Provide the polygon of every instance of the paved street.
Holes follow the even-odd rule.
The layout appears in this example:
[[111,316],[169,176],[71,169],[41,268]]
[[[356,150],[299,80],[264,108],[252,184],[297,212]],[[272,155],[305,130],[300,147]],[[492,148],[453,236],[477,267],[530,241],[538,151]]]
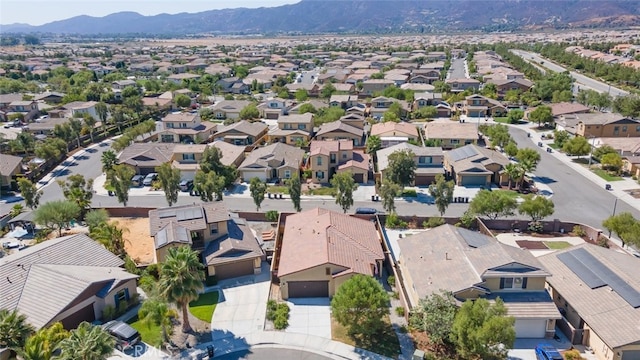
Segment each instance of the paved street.
[[225,355],[220,357],[216,356],[215,359],[226,360],[270,360],[274,359],[287,360],[325,360],[334,359],[334,357],[323,356],[319,354],[296,349],[287,349],[252,347],[251,350],[241,351],[234,353]]
[[[595,80],[591,78],[574,71],[570,71],[571,76],[580,84],[586,85],[587,87],[602,93],[608,92],[611,96],[615,97],[628,95],[628,92],[615,87],[600,81]],[[548,59],[542,57],[538,54],[521,50],[514,50],[512,52],[520,56],[527,61],[539,64],[548,69],[557,72],[564,72],[568,70],[566,68],[555,63]]]
[[465,63],[465,59],[463,58],[452,59],[450,69],[447,75],[448,78],[453,79],[459,79],[466,78]]

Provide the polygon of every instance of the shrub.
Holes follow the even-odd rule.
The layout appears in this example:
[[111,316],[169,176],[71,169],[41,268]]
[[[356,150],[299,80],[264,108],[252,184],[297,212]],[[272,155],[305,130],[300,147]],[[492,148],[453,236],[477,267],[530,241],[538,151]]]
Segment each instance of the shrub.
[[278,219],[279,214],[278,211],[274,210],[270,210],[266,212],[265,216],[268,222],[276,222]]
[[156,279],[152,276],[148,274],[143,274],[139,279],[138,283],[139,287],[143,289],[146,293],[151,293],[157,285],[157,279]]
[[407,228],[408,224],[404,221],[400,219],[396,213],[390,213],[386,218],[385,224],[387,228],[396,229],[403,229]]
[[432,217],[425,221],[422,224],[424,228],[432,228],[445,224],[445,222],[443,218],[439,217]]
[[395,308],[395,311],[397,315],[403,317],[405,313],[405,311],[404,307],[400,306],[399,306]]
[[398,291],[394,291],[392,295],[393,298],[397,300],[400,298],[399,293]]
[[278,314],[274,320],[274,325],[275,329],[280,330],[286,329],[288,326],[288,318],[283,314]]
[[278,303],[274,300],[268,300],[267,305],[267,313],[266,317],[268,321],[273,321],[275,328],[279,330],[285,329],[288,325],[288,321],[290,309],[286,303]]
[[579,351],[575,349],[573,349],[565,351],[563,355],[565,360],[579,360],[584,359],[580,354],[580,352]]
[[601,236],[598,239],[597,244],[602,247],[607,248],[609,248],[610,247],[606,238],[607,237]]
[[582,237],[586,235],[586,233],[584,229],[580,226],[578,225],[574,225],[573,230],[572,228],[572,233],[576,235],[574,236]]
[[387,282],[391,287],[395,287],[395,277],[393,276],[388,276],[387,281]]
[[128,307],[128,302],[126,301],[122,301],[118,304],[116,313],[118,317],[119,316],[125,313]]
[[114,319],[116,314],[116,310],[114,306],[110,305],[107,305],[102,311],[102,318],[103,322],[106,322]]
[[417,197],[417,191],[414,189],[407,189],[402,192],[402,197]]
[[543,225],[542,223],[535,221],[537,222],[530,222],[528,225],[528,230],[532,232],[539,233],[541,233],[543,229]]

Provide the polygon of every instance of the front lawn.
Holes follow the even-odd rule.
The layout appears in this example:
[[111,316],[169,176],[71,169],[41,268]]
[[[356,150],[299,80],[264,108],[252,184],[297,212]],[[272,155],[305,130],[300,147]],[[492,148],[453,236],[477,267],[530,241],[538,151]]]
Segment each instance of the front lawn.
[[546,245],[548,249],[555,250],[561,250],[572,246],[571,244],[565,241],[544,241],[545,247]]
[[335,194],[335,190],[331,187],[320,187],[316,188],[312,188],[305,192],[305,195],[318,195],[323,196],[321,195],[330,196],[334,196]]
[[201,294],[196,300],[189,303],[189,312],[197,318],[207,323],[211,322],[214,311],[219,298],[219,294],[217,290],[212,292],[206,293]]
[[160,326],[152,323],[147,324],[138,319],[137,315],[128,321],[129,325],[130,325],[140,333],[143,342],[155,347],[160,347],[162,344],[162,331]]
[[407,189],[403,191],[401,195],[403,197],[417,197],[417,191],[414,189]]
[[509,118],[507,117],[495,117],[493,118],[495,122],[506,124],[510,124],[511,123]]
[[494,191],[499,191],[508,195],[509,197],[514,198],[518,198],[520,195],[521,194],[516,191],[512,190],[496,190]]
[[612,175],[606,171],[602,169],[593,169],[592,171],[596,174],[602,178],[607,181],[618,181],[623,180],[622,178],[614,175]]
[[370,339],[366,339],[359,337],[355,338],[355,339],[349,336],[346,328],[341,325],[331,316],[331,324],[332,340],[338,341],[350,345],[354,346],[382,355],[395,359],[401,353],[399,341],[390,323],[388,315],[385,319],[386,326],[381,333],[377,334]]
[[272,193],[288,194],[288,187],[284,186],[279,186],[273,185],[275,186],[268,186],[267,191],[267,192]]

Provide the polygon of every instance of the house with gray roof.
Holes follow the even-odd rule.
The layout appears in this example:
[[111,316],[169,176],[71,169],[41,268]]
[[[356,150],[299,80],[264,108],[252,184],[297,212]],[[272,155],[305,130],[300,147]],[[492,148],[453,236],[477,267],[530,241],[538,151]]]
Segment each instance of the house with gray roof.
[[444,164],[446,176],[455,181],[456,185],[463,186],[490,186],[491,183],[504,184],[508,183],[508,177],[504,171],[504,167],[510,163],[509,159],[497,151],[478,146],[474,144],[471,144],[446,152],[444,156]]
[[174,150],[177,144],[173,143],[133,143],[118,154],[118,164],[126,164],[133,167],[138,175],[146,175],[155,172],[156,167],[168,162],[172,161]]
[[598,359],[628,360],[626,359],[640,359],[640,281],[635,270],[640,267],[640,259],[625,253],[585,243],[570,248],[541,256],[537,259],[554,276],[547,278],[547,288],[563,317],[559,322],[560,328],[573,343],[588,346]]
[[398,251],[394,254],[401,277],[402,297],[403,303],[409,311],[417,306],[420,300],[442,290],[451,292],[456,300],[462,302],[479,298],[485,298],[491,301],[499,298],[503,300],[510,316],[515,318],[516,338],[539,338],[552,337],[555,333],[555,323],[561,316],[545,287],[545,282],[552,274],[529,252],[500,243],[493,237],[459,227],[446,224],[432,229],[398,239]]
[[8,189],[11,187],[11,183],[16,175],[22,173],[22,162],[23,158],[17,156],[6,154],[1,154],[0,159],[0,188],[4,189]]
[[268,126],[262,122],[250,122],[245,120],[241,120],[232,124],[218,127],[218,131],[215,135],[215,141],[221,140],[236,145],[252,145],[262,138],[263,136],[267,134]]
[[84,321],[91,322],[102,319],[103,310],[109,306],[118,308],[127,306],[137,293],[136,286],[137,275],[126,272],[123,267],[124,261],[84,234],[74,234],[40,243],[0,259],[0,309],[16,310],[27,317],[27,322],[37,329],[45,327],[60,321],[66,329],[72,329]]
[[439,147],[421,147],[409,143],[403,142],[377,151],[376,154],[378,164],[377,168],[383,180],[389,164],[389,156],[395,152],[400,151],[410,152],[412,154],[416,168],[414,172],[414,186],[427,186],[434,182],[437,174],[444,174],[443,162],[444,154],[443,149]]
[[256,177],[263,181],[271,181],[277,179],[290,179],[294,174],[298,174],[305,154],[305,151],[297,147],[282,143],[275,143],[267,146],[254,149],[246,158],[238,168],[241,178],[248,183],[252,178]]

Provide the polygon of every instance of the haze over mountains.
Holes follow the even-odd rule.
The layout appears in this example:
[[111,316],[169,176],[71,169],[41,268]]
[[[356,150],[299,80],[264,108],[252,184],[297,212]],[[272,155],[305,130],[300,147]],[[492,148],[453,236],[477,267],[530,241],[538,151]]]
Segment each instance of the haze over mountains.
[[31,32],[65,34],[119,34],[182,35],[203,33],[226,34],[322,33],[403,32],[428,32],[478,30],[492,31],[538,29],[546,28],[607,27],[640,25],[640,1],[630,0],[496,0],[492,1],[482,0],[303,0],[296,4],[254,9],[241,8],[206,11],[197,13],[163,14],[152,16],[145,16],[132,12],[121,12],[102,17],[79,16],[38,26],[19,24],[2,25],[0,32]]

